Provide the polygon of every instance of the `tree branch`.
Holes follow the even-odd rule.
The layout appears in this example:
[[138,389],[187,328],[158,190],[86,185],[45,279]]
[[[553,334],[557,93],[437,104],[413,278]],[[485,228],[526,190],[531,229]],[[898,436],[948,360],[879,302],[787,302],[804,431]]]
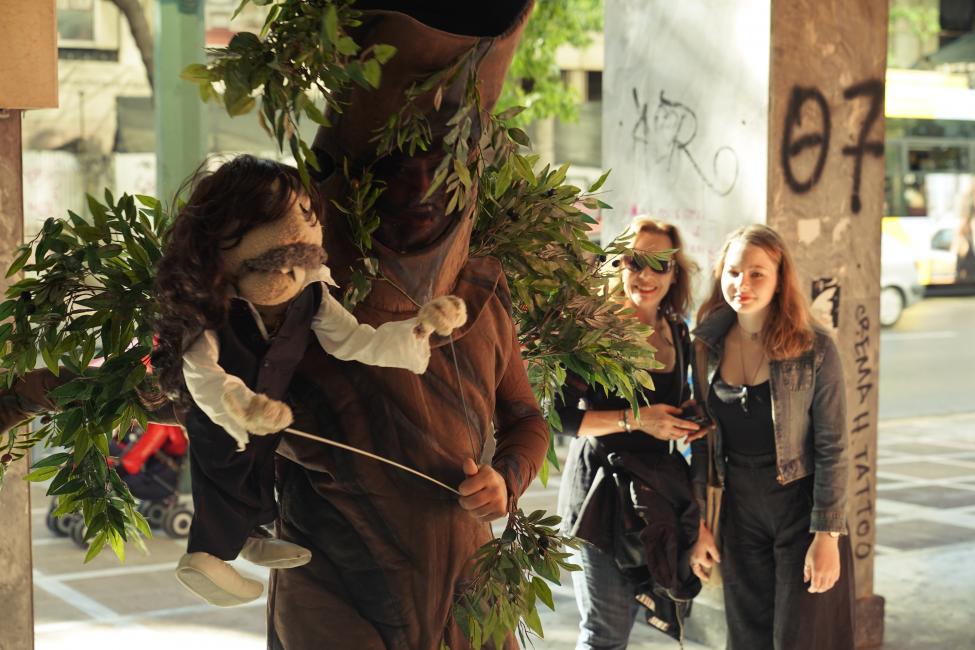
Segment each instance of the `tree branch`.
[[118,8],[121,13],[125,17],[145,67],[149,85],[154,91],[154,39],[142,6],[139,0],[106,0]]

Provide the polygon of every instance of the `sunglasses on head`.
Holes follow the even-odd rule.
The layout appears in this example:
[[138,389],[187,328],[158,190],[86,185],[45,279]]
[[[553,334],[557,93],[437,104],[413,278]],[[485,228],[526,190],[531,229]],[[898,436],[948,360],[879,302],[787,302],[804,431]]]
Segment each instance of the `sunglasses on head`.
[[658,269],[650,265],[646,260],[629,255],[622,255],[623,266],[632,272],[639,273],[645,268],[649,268],[652,272],[663,275],[671,271],[675,266],[675,260],[672,258],[664,261],[660,261],[660,268]]

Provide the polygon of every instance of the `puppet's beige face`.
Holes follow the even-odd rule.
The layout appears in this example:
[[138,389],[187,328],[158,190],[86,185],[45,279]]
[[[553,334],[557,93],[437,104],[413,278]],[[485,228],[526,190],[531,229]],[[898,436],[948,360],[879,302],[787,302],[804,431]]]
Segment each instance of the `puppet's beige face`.
[[298,295],[304,286],[307,273],[321,265],[324,260],[321,227],[310,208],[308,197],[300,196],[294,201],[288,214],[281,219],[256,227],[248,232],[237,246],[223,253],[223,264],[225,269],[233,278],[239,295],[257,306],[275,306],[288,302]]

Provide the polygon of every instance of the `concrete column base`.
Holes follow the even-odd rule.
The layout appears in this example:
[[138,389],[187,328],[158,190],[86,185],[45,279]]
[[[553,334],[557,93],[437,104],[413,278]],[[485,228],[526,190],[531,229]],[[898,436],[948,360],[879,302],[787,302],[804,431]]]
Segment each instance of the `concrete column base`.
[[883,643],[884,625],[885,599],[881,596],[875,594],[870,596],[856,599],[856,649],[861,650],[880,647]]

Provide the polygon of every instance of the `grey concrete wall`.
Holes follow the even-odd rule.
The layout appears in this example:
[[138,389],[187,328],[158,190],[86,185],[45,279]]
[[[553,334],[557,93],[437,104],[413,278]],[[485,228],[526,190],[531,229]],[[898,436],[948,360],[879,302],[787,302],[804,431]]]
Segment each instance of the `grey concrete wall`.
[[727,232],[742,224],[765,221],[768,114],[768,63],[770,7],[768,0],[739,0],[671,2],[666,0],[606,0],[603,117],[603,166],[613,170],[608,182],[606,200],[615,210],[605,214],[604,240],[613,239],[635,214],[648,213],[679,224],[686,237],[687,251],[704,267],[709,269]]
[[[0,628],[0,650],[33,650],[33,600],[29,484],[22,480],[26,472],[29,459],[25,457],[8,468],[0,495],[0,601],[3,605],[3,624]],[[21,139],[21,111],[12,111],[6,114],[0,111],[0,268],[5,270],[12,260],[17,246],[23,241]],[[0,279],[0,290],[6,289],[10,281]]]
[[791,0],[773,3],[769,125],[768,222],[789,241],[818,314],[834,327],[844,366],[851,437],[851,478],[848,517],[856,564],[856,584],[859,607],[860,646],[879,643],[882,637],[882,600],[873,596],[876,483],[877,391],[879,339],[880,231],[884,193],[884,164],[882,156],[887,25],[887,3],[834,0]]

